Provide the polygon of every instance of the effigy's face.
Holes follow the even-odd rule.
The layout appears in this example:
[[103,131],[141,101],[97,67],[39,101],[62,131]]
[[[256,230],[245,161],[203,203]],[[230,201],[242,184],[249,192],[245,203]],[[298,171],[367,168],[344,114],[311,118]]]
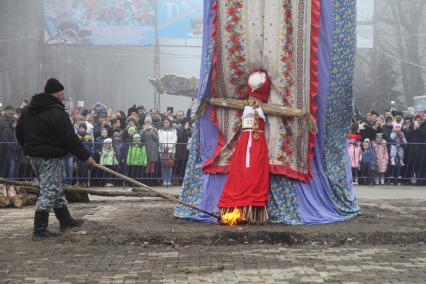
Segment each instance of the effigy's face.
[[250,75],[248,81],[248,83],[250,87],[253,91],[259,89],[266,81],[266,74],[263,72],[262,72],[258,71],[260,72],[255,72]]

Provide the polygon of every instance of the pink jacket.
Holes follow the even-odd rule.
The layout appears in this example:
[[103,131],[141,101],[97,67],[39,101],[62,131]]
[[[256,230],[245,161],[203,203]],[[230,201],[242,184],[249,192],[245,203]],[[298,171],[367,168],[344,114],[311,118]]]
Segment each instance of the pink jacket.
[[354,143],[356,144],[349,143],[348,146],[349,156],[351,163],[351,167],[354,168],[358,168],[362,159],[362,152],[361,147],[359,142]]
[[374,142],[373,145],[373,146],[375,150],[377,159],[378,171],[380,173],[385,173],[386,171],[389,160],[389,157],[386,143],[385,139],[384,141],[383,139],[381,143]]

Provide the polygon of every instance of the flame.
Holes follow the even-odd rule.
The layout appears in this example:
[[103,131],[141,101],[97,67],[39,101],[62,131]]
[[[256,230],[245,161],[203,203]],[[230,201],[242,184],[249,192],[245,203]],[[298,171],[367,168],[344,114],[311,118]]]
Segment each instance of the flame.
[[222,224],[233,225],[238,223],[238,221],[241,221],[242,217],[240,212],[237,207],[231,212],[227,213],[221,216],[221,220],[220,220]]

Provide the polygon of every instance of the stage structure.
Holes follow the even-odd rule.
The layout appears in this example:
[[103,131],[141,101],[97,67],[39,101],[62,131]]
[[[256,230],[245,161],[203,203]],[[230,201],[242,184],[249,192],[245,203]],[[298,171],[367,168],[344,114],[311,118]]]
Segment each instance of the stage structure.
[[[267,0],[263,1],[241,0],[204,0],[204,15],[203,53],[197,101],[199,105],[190,154],[180,199],[195,205],[209,212],[218,212],[217,204],[221,196],[240,131],[239,122],[241,111],[212,103],[218,101],[247,99],[247,81],[249,74],[260,69],[267,71],[271,81],[269,105],[291,108],[301,116],[285,117],[267,115],[265,130],[269,154],[270,187],[267,208],[269,222],[291,224],[318,224],[346,220],[359,214],[359,207],[352,186],[352,179],[348,159],[346,138],[351,117],[352,86],[356,44],[355,17],[356,0],[292,0]],[[217,222],[214,218],[179,205],[174,212],[175,217],[208,222]]]

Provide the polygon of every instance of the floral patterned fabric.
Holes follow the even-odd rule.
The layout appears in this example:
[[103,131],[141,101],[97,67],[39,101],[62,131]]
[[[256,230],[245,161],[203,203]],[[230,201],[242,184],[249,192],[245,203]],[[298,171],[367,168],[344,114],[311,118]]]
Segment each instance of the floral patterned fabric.
[[[211,95],[216,97],[238,99],[245,99],[247,95],[246,84],[249,74],[261,68],[267,71],[272,81],[270,96],[271,103],[299,109],[309,113],[314,109],[317,81],[316,62],[316,47],[318,39],[317,30],[319,19],[319,0],[308,1],[304,0],[267,0],[263,1],[241,0],[217,0],[215,8],[215,31],[212,35],[216,43],[214,52]],[[313,154],[315,135],[309,133],[308,121],[303,118],[284,119],[274,116],[269,116],[267,129],[270,169],[271,173],[284,175],[302,181],[310,180],[310,159]],[[218,107],[212,109],[212,119],[219,130],[220,135],[215,153],[205,164],[203,170],[207,173],[227,173],[239,133],[238,128],[238,118],[242,115],[237,111]]]
[[[201,170],[201,166],[204,156],[210,155],[205,153],[209,145],[204,145],[204,149],[201,148],[200,121],[201,119],[199,111],[198,113],[192,135],[191,146],[182,188],[182,192],[179,198],[186,202],[194,205],[198,205],[202,198],[203,191],[208,190],[203,185],[203,174]],[[213,50],[214,44],[213,40],[210,36],[213,28],[212,23],[207,19],[213,19],[212,8],[215,0],[206,0],[204,8],[204,17],[207,21],[204,25],[203,47],[202,54],[202,64],[200,72],[200,77],[198,97],[195,109],[199,109],[199,103],[202,98],[209,96],[211,68],[213,60]],[[175,207],[174,216],[180,218],[192,218],[200,212],[179,204]],[[208,210],[211,208],[202,207]],[[208,141],[212,139],[205,139]]]
[[[199,153],[200,151],[200,138],[199,119],[197,119],[193,131],[190,154],[189,154],[184,180],[182,187],[182,192],[179,199],[191,204],[198,205],[201,194],[203,176],[200,168],[201,161]],[[175,217],[184,218],[189,218],[199,213],[191,208],[178,204],[175,209],[174,214]]]
[[302,224],[302,221],[300,217],[299,207],[299,203],[297,193],[298,182],[293,181],[278,175],[272,175],[270,182],[270,196],[267,207],[268,211],[269,218],[269,222],[273,223],[298,224]]
[[354,193],[352,187],[352,180],[347,151],[347,142],[346,137],[349,132],[349,128],[352,112],[352,86],[355,62],[356,40],[356,12],[356,0],[340,0],[335,2],[334,31],[332,57],[332,65],[330,73],[330,79],[327,109],[325,145],[324,144],[325,163],[326,172],[330,182],[332,197],[337,207],[343,214],[354,215],[358,214],[359,207]]

